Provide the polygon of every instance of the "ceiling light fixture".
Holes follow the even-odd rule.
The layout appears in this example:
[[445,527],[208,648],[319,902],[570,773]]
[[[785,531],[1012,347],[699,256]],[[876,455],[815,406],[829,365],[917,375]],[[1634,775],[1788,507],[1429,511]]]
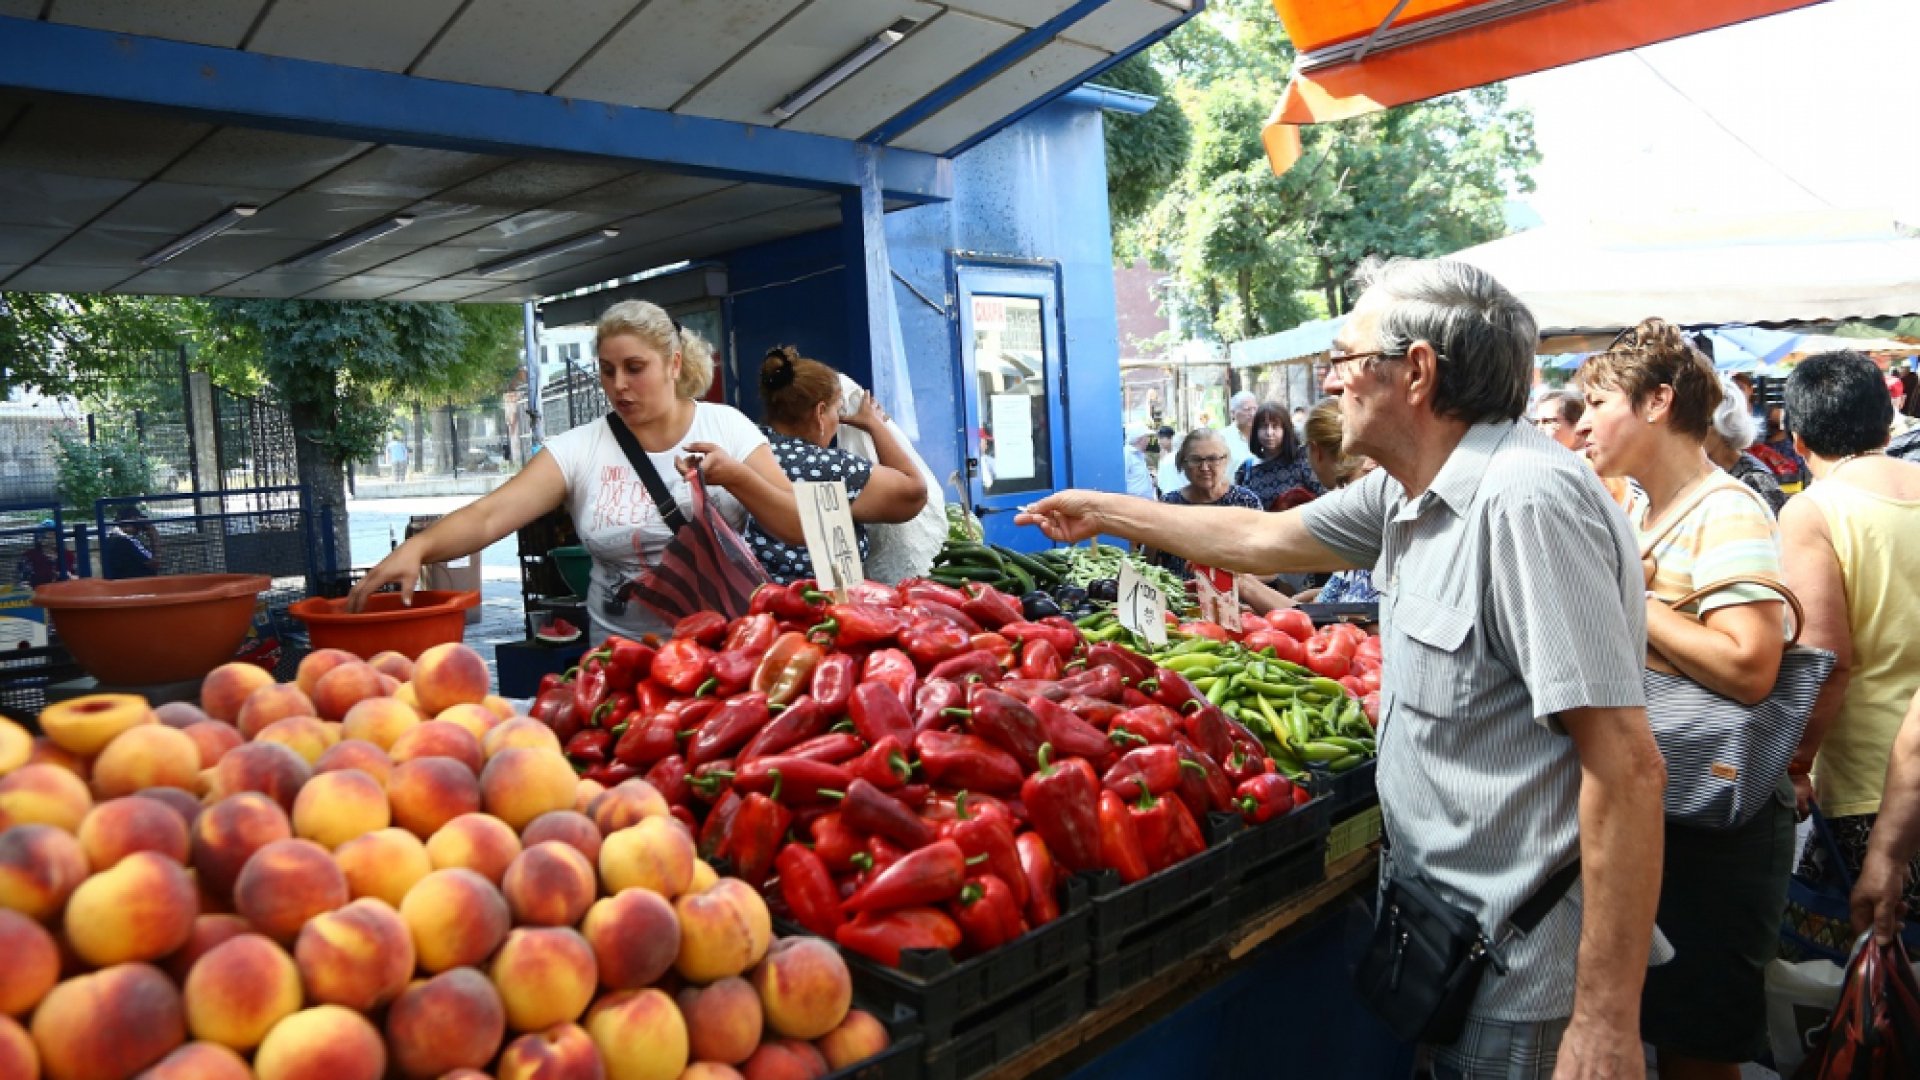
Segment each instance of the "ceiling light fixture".
[[480,276],[494,276],[540,260],[568,253],[601,243],[620,235],[620,229],[610,227],[596,230],[543,247],[523,252],[476,267],[474,273]]
[[258,212],[259,207],[251,205],[236,205],[162,247],[142,257],[139,261],[147,267],[157,267],[246,220]]
[[917,19],[899,19],[887,29],[876,35],[797,92],[770,110],[772,115],[783,121],[789,119],[870,64],[898,43],[920,23]]
[[407,214],[401,214],[298,255],[281,264],[288,268],[304,267],[316,264],[381,238],[415,223],[415,217]]

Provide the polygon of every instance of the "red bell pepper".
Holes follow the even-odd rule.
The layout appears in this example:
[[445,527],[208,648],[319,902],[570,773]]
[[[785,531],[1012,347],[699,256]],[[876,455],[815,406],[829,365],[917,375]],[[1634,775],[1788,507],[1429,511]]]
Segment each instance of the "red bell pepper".
[[998,818],[1006,822],[1010,829],[1018,830],[1018,821],[1009,803],[997,797],[977,792],[962,790],[955,792],[930,793],[919,811],[923,819],[942,825],[967,818],[982,817]]
[[747,615],[735,620],[730,626],[720,648],[723,653],[736,651],[750,653],[757,658],[765,654],[779,635],[777,621],[768,613]]
[[894,586],[869,579],[861,579],[848,584],[847,590],[850,603],[873,605],[891,609],[899,606],[898,591]]
[[929,599],[924,599],[914,603],[906,610],[915,619],[931,620],[948,623],[972,636],[982,632],[982,627],[972,618],[961,611],[958,604],[951,604]]
[[883,837],[869,836],[864,841],[861,851],[854,861],[859,871],[858,885],[863,886],[880,872],[896,863],[906,854],[906,850]]
[[761,586],[755,590],[749,605],[749,614],[770,614],[777,620],[814,622],[823,612],[827,597],[816,589],[813,579],[803,579],[785,586],[770,584]]
[[1155,666],[1152,661],[1124,647],[1112,642],[1095,642],[1088,647],[1087,658],[1087,668],[1113,667],[1121,672],[1123,684],[1131,686],[1153,677]]
[[862,913],[840,927],[834,935],[834,941],[843,948],[890,967],[899,967],[901,952],[908,950],[954,950],[962,943],[963,936],[959,926],[946,914],[934,907],[917,906],[876,913]]
[[829,639],[838,650],[846,650],[868,645],[884,645],[892,642],[907,625],[907,616],[898,610],[873,604],[828,604],[825,619],[810,631],[810,637]]
[[1183,802],[1177,799],[1163,800],[1169,803],[1168,815],[1171,823],[1171,831],[1169,835],[1169,851],[1176,863],[1206,850],[1206,842],[1195,815],[1191,814]]
[[1123,687],[1119,704],[1124,708],[1130,709],[1156,703],[1149,695],[1132,686]]
[[756,759],[737,768],[732,778],[733,787],[743,793],[765,794],[788,806],[814,805],[830,799],[823,792],[839,793],[846,789],[853,777],[843,766],[786,755]]
[[1148,692],[1155,702],[1182,714],[1207,702],[1206,698],[1184,675],[1166,668],[1157,668],[1149,681],[1154,688]]
[[613,737],[607,730],[588,728],[578,731],[564,746],[565,755],[580,769],[604,763],[608,759]]
[[611,730],[632,720],[635,707],[635,697],[630,691],[617,690],[608,694],[606,698],[590,719],[590,726]]
[[1178,798],[1158,798],[1149,793],[1142,793],[1138,799],[1130,803],[1129,811],[1144,854],[1149,872],[1157,872],[1174,864],[1178,859],[1174,857],[1170,838],[1174,828],[1172,821],[1173,806],[1180,805]]
[[719,645],[725,637],[727,630],[727,619],[723,614],[711,611],[703,611],[688,615],[680,619],[673,628],[672,637],[677,640],[693,640],[708,648]]
[[1010,695],[988,687],[976,686],[969,692],[969,705],[972,714],[967,724],[970,732],[1012,754],[1024,770],[1031,771],[1038,767],[1039,749],[1048,741],[1041,721],[1025,703]]
[[991,586],[980,584],[971,584],[963,589],[969,598],[961,607],[961,611],[989,630],[995,629],[1008,623],[1023,621],[1018,601]]
[[692,638],[676,638],[662,646],[655,655],[652,668],[652,678],[664,686],[681,695],[694,694],[711,675],[712,653]]
[[904,787],[912,778],[913,770],[911,763],[907,760],[905,744],[899,739],[890,735],[882,738],[852,762],[848,769],[856,778],[863,779],[883,791],[892,792]]
[[688,803],[691,798],[691,787],[689,783],[689,770],[684,758],[678,754],[659,759],[645,775],[645,779],[657,789],[670,805],[680,805]]
[[885,838],[908,850],[924,847],[939,837],[935,828],[878,787],[863,779],[856,778],[848,786],[839,804],[841,819],[848,828]]
[[804,741],[784,751],[783,755],[830,764],[840,765],[853,761],[867,751],[867,744],[851,731],[831,731]]
[[1064,702],[1071,694],[1055,680],[1045,680],[1023,677],[1010,677],[1001,679],[994,687],[1023,701],[1038,694],[1056,702]]
[[885,738],[892,737],[904,743],[913,739],[914,725],[902,701],[887,684],[874,682],[864,682],[856,687],[850,704],[849,715],[857,734],[870,743],[876,743]]
[[1085,758],[1096,768],[1102,768],[1117,752],[1104,733],[1061,705],[1037,695],[1027,700],[1028,708],[1040,722],[1045,741],[1052,746],[1053,752],[1060,755]]
[[1263,752],[1249,752],[1244,747],[1236,746],[1234,752],[1221,766],[1230,781],[1237,785],[1258,776],[1272,773],[1275,769],[1274,763]]
[[915,736],[914,747],[927,776],[932,782],[958,788],[997,793],[1010,793],[1020,789],[1023,773],[1019,762],[1010,754],[976,736],[926,729]]
[[586,723],[592,723],[591,719],[610,693],[609,678],[606,668],[606,658],[601,652],[593,652],[585,656],[572,683],[572,688],[576,713]]
[[1126,707],[1120,704],[1077,694],[1059,700],[1062,705],[1081,719],[1104,731],[1108,729],[1113,720],[1126,711]]
[[933,618],[921,617],[898,635],[901,647],[914,663],[924,668],[929,668],[941,662],[971,649],[971,634],[952,623]]
[[584,726],[583,721],[575,708],[572,686],[567,683],[562,683],[541,693],[530,708],[530,715],[550,728],[563,745]]
[[577,668],[571,670],[566,674],[551,672],[543,674],[540,679],[534,696],[536,700],[555,688],[570,687],[571,680],[577,672]]
[[824,653],[819,646],[808,641],[804,633],[791,631],[778,637],[760,662],[750,685],[754,691],[766,694],[770,705],[786,705],[806,691],[816,666],[820,663]]
[[594,781],[605,787],[610,788],[638,776],[638,771],[622,762],[608,760],[592,766],[581,774],[581,778]]
[[668,756],[676,754],[679,748],[677,712],[664,711],[651,716],[637,719],[631,723],[615,744],[612,752],[615,759],[639,768],[646,768]]
[[1021,798],[1031,818],[1034,831],[1042,837],[1058,862],[1070,872],[1091,871],[1103,865],[1098,808],[1100,784],[1092,769],[1084,760],[1073,758],[1057,761],[1051,760],[1051,747],[1042,751],[1045,759],[1039,771],[1026,778],[1021,787]]
[[811,696],[802,695],[782,710],[754,735],[740,751],[736,758],[743,764],[761,757],[783,752],[807,740],[826,732],[831,721]]
[[975,648],[940,662],[932,667],[927,675],[929,679],[944,679],[956,682],[985,681],[990,684],[997,681],[1004,673],[1000,660],[991,650]]
[[734,762],[729,759],[722,759],[690,769],[687,783],[691,792],[691,797],[700,801],[710,803],[720,798],[729,790],[734,773]]
[[1034,638],[1021,646],[1019,663],[1015,671],[1022,679],[1055,680],[1059,678],[1064,660],[1051,642],[1043,638]]
[[711,667],[714,695],[724,698],[738,693],[747,688],[757,670],[761,656],[743,651],[725,651],[715,654]]
[[1022,832],[1015,839],[1023,874],[1027,883],[1028,900],[1025,909],[1027,920],[1035,929],[1059,918],[1058,871],[1051,853],[1043,838],[1036,832]]
[[1203,819],[1209,812],[1230,810],[1233,794],[1233,783],[1224,770],[1213,757],[1183,739],[1176,738],[1174,745],[1181,759],[1181,781],[1176,791],[1196,819]]
[[956,609],[968,601],[967,595],[956,588],[921,578],[908,578],[898,584],[899,603],[904,606],[923,601],[931,601],[948,605]]
[[892,689],[903,705],[913,701],[919,678],[914,662],[907,654],[899,649],[883,648],[868,655],[862,667],[861,682],[879,683]]
[[853,869],[853,856],[862,850],[862,837],[848,826],[838,810],[831,810],[814,819],[809,828],[815,852],[833,873],[847,873]]
[[786,807],[764,794],[753,792],[743,796],[740,807],[733,816],[721,854],[733,863],[733,874],[757,888],[765,881],[791,822],[791,813]]
[[827,866],[817,853],[798,843],[789,843],[781,849],[773,865],[778,874],[781,895],[794,919],[811,932],[831,939],[845,921],[840,905],[840,896]]
[[963,939],[972,952],[981,953],[998,947],[1020,936],[1026,929],[1021,909],[1010,886],[996,874],[984,874],[967,881],[954,905],[955,920],[962,930]]
[[686,756],[690,767],[697,768],[704,764],[731,755],[768,724],[769,716],[766,695],[758,693],[745,693],[728,700],[702,725],[689,743]]
[[985,650],[993,655],[999,668],[1003,671],[1014,666],[1015,660],[1012,643],[1002,635],[989,631],[973,635],[971,642],[972,648],[976,650]]
[[943,729],[955,718],[965,715],[966,691],[961,685],[947,679],[927,679],[918,690],[913,721],[916,735],[921,731]]
[[1077,627],[1068,620],[1064,628],[1055,623],[1016,621],[1005,624],[998,629],[998,633],[1012,641],[1020,643],[1023,650],[1035,641],[1047,641],[1063,662],[1077,652],[1082,639]]
[[1124,883],[1130,884],[1147,876],[1149,872],[1139,833],[1127,804],[1112,790],[1103,790],[1099,796],[1098,807],[1101,865],[1116,872]]
[[1235,805],[1247,823],[1259,824],[1287,814],[1293,809],[1294,785],[1285,777],[1277,773],[1266,773],[1246,779],[1234,790]]
[[957,896],[965,882],[968,866],[966,857],[958,844],[950,840],[939,840],[903,856],[896,862],[882,870],[843,903],[843,910],[849,913],[884,910],[945,902]]
[[1225,714],[1209,702],[1200,707],[1184,713],[1181,719],[1182,731],[1193,744],[1210,755],[1216,761],[1223,760],[1232,753],[1234,742]]
[[1119,670],[1111,666],[1084,670],[1060,680],[1060,685],[1070,694],[1082,695],[1110,702],[1118,702],[1124,688]]
[[[1123,750],[1140,745],[1169,745],[1179,728],[1179,716],[1171,710],[1156,703],[1127,710],[1113,720],[1108,727],[1109,738]],[[1131,737],[1122,739],[1122,733]]]
[[985,857],[975,868],[978,872],[999,876],[1012,888],[1019,906],[1024,907],[1027,897],[1026,878],[1022,870],[1011,824],[1002,817],[976,814],[942,825],[941,834],[957,843],[969,860]]
[[697,850],[701,858],[710,860],[718,857],[724,848],[725,841],[733,819],[742,803],[741,794],[729,789],[711,807],[697,834]]
[[1179,753],[1173,745],[1149,745],[1130,750],[1111,766],[1102,777],[1103,785],[1130,802],[1138,799],[1143,790],[1158,795],[1173,791],[1180,783],[1182,767]]
[[857,659],[851,654],[835,652],[822,657],[814,667],[811,678],[811,695],[818,704],[822,714],[830,723],[845,714],[856,683]]

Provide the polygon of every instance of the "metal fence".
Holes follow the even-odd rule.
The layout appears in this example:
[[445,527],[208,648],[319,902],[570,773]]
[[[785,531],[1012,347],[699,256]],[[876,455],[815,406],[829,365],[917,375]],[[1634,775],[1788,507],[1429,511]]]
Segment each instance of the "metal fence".
[[[215,387],[213,393],[215,416],[214,430],[220,474],[215,486],[224,490],[275,488],[296,484],[299,480],[294,425],[285,406],[270,396],[250,397]],[[203,485],[212,478],[202,478]]]
[[496,401],[460,404],[447,401],[411,401],[385,404],[395,414],[384,445],[375,457],[356,463],[356,483],[412,480],[512,473],[525,458],[521,434],[526,426],[519,397],[507,395]]

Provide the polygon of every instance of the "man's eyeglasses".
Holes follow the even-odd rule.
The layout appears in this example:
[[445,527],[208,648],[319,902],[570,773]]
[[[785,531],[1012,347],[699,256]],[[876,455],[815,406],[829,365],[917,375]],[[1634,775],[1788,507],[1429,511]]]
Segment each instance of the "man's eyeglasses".
[[1539,428],[1546,429],[1555,429],[1564,425],[1564,419],[1559,416],[1542,416],[1530,418],[1530,423]]
[[1344,381],[1363,370],[1369,362],[1377,361],[1384,362],[1405,358],[1405,352],[1393,352],[1382,348],[1368,351],[1351,353],[1329,353],[1328,364]]

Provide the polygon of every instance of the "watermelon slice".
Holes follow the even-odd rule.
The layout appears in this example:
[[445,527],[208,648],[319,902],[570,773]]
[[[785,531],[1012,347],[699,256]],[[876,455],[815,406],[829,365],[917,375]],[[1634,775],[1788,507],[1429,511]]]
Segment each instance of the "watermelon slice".
[[547,645],[564,645],[576,642],[581,636],[583,631],[563,618],[556,617],[547,626],[536,633],[535,639]]

